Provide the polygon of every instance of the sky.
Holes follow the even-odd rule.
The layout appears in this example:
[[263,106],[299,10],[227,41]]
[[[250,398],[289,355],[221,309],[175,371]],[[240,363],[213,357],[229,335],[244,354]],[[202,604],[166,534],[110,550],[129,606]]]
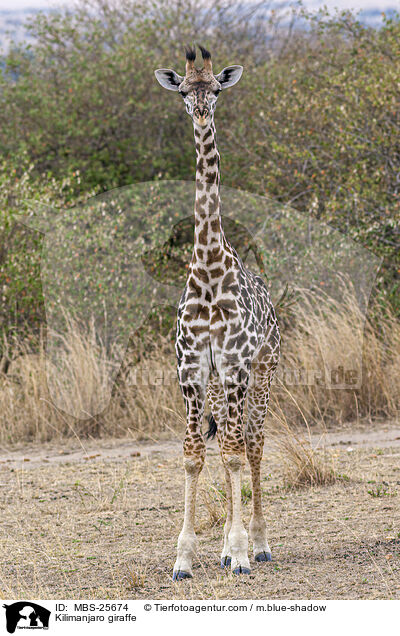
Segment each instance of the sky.
[[[400,7],[400,0],[326,0],[325,2],[318,0],[304,0],[305,6],[311,8],[318,6],[327,5],[329,9],[339,8],[355,9],[359,10],[371,8],[376,8],[384,10],[387,7]],[[73,2],[50,0],[0,0],[0,10],[12,10],[28,8],[43,8],[55,6],[62,4],[73,4]]]
[[325,2],[317,0],[304,0],[305,7],[312,8],[325,5],[330,9],[338,8],[341,9],[354,9],[359,10],[375,8],[383,10],[388,7],[394,8],[398,7],[400,10],[400,0],[326,0]]

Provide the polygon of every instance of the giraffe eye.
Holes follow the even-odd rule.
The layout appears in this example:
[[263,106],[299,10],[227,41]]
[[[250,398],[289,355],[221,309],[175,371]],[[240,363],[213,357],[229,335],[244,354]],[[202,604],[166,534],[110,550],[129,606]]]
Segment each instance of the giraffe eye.
[[180,95],[184,98],[188,95],[188,93],[183,91],[179,91]]

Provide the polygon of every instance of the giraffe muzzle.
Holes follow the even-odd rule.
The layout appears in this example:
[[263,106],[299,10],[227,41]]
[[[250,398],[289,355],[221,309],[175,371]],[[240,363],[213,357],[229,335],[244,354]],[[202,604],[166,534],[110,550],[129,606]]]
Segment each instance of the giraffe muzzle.
[[205,107],[201,109],[198,107],[196,107],[193,112],[193,118],[196,124],[201,126],[205,126],[209,121],[210,115],[209,108]]

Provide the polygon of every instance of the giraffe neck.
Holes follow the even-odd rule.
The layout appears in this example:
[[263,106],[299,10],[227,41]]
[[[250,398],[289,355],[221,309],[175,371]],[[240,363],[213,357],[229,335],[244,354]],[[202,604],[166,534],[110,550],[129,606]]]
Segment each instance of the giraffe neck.
[[215,126],[213,121],[206,127],[202,128],[194,124],[194,133],[197,159],[196,168],[195,228],[194,235],[194,255],[197,261],[207,262],[209,254],[222,245],[223,235],[220,213],[220,196],[219,191],[220,175],[219,171],[220,157],[217,147]]

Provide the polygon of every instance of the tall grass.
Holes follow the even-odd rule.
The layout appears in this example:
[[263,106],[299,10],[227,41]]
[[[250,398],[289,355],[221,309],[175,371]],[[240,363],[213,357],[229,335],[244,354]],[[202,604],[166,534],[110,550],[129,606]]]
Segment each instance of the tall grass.
[[388,308],[375,307],[369,316],[365,317],[351,289],[343,284],[343,295],[340,303],[320,293],[316,296],[308,291],[302,291],[293,316],[293,327],[283,332],[282,357],[275,384],[282,389],[272,393],[272,402],[275,412],[280,408],[290,420],[305,421],[310,423],[335,421],[342,422],[368,417],[397,417],[400,407],[400,323]]
[[[64,344],[63,360],[58,360],[55,367],[46,355],[44,338],[40,339],[36,352],[32,354],[30,346],[23,342],[13,346],[14,359],[9,366],[7,373],[0,373],[0,443],[34,440],[46,441],[65,436],[89,437],[108,436],[131,436],[136,439],[158,437],[162,434],[170,434],[182,428],[183,418],[183,405],[177,381],[171,342],[161,337],[157,343],[143,341],[131,356],[127,354],[112,389],[111,397],[101,413],[95,413],[101,401],[101,392],[107,389],[107,383],[112,363],[108,358],[106,349],[94,332],[92,326],[85,330],[69,319],[67,331],[61,337]],[[152,355],[146,355],[142,352],[150,350]],[[51,383],[51,393],[49,389],[49,379]],[[91,414],[91,404],[95,415]]]
[[[172,338],[142,339],[127,351],[113,387],[111,397],[100,414],[90,415],[90,402],[104,391],[111,363],[106,350],[91,325],[85,330],[70,319],[66,332],[62,335],[64,358],[61,365],[66,374],[58,382],[46,356],[43,337],[34,351],[25,341],[13,346],[13,359],[6,373],[0,371],[0,443],[6,443],[29,440],[47,440],[64,436],[131,436],[135,438],[157,438],[161,435],[181,435],[184,428],[184,407],[177,380]],[[344,294],[340,307],[328,298],[319,297],[318,301],[305,291],[296,307],[291,327],[283,329],[282,354],[279,373],[273,387],[270,407],[271,413],[279,414],[279,421],[275,418],[276,427],[321,423],[326,425],[368,417],[394,418],[399,414],[400,398],[400,324],[388,310],[365,321],[352,294]],[[338,368],[351,373],[350,380],[343,388],[333,388],[338,377]],[[49,392],[47,373],[52,373],[52,393]],[[74,400],[74,405],[67,409],[69,400]],[[54,404],[54,391],[60,392]],[[69,413],[78,413],[81,417],[74,417]]]

